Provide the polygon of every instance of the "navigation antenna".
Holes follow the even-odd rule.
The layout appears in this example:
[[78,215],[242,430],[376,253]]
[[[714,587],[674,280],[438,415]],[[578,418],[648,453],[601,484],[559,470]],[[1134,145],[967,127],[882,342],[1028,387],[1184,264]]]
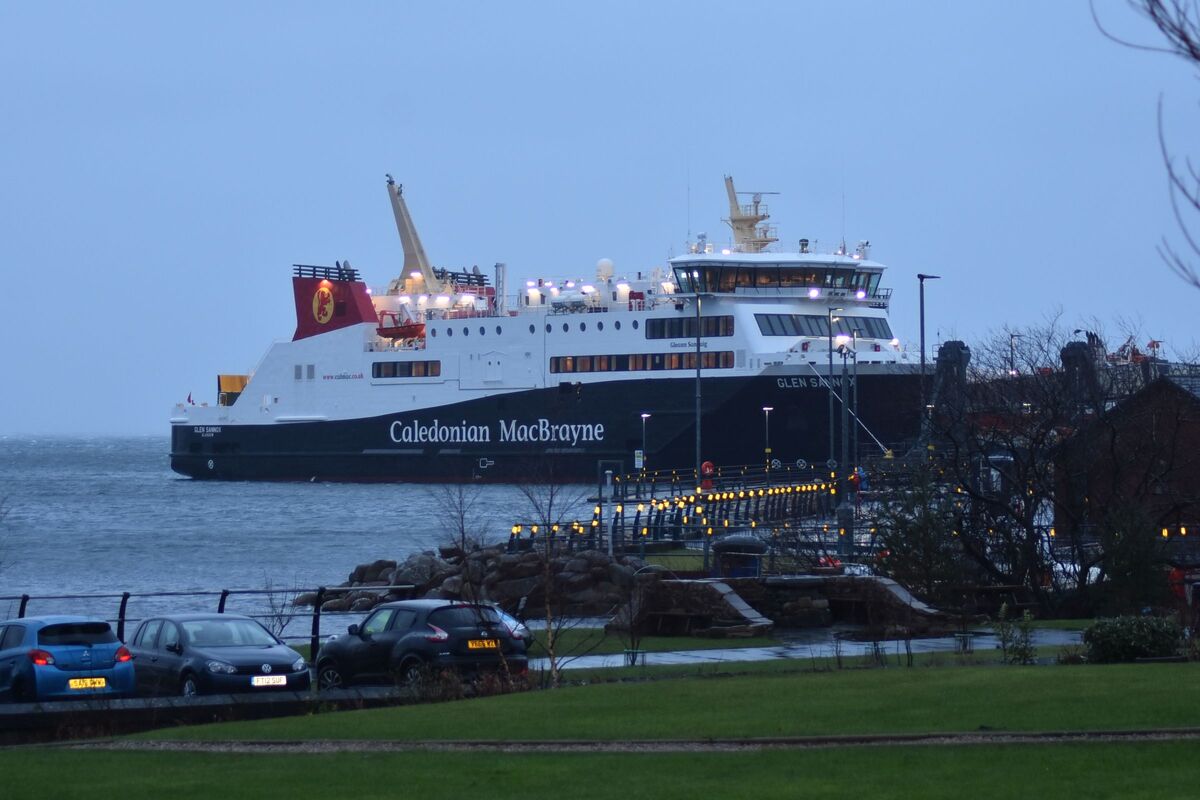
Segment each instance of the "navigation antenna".
[[402,185],[396,183],[389,173],[387,177],[387,188],[404,253],[403,272],[400,283],[411,277],[414,271],[419,271],[425,283],[425,290],[431,294],[443,292],[442,282],[435,275],[429,263],[413,222],[402,195]]
[[[763,195],[777,195],[779,192],[736,192],[732,176],[724,177],[730,208],[730,217],[724,220],[733,229],[736,249],[742,252],[760,252],[778,240],[776,226],[763,224],[769,217],[767,207],[761,203]],[[751,195],[751,203],[747,205],[738,204],[738,195]]]

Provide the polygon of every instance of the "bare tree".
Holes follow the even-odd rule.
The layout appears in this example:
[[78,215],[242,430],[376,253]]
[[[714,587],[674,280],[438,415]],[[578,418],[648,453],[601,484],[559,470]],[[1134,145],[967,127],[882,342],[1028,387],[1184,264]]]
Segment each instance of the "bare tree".
[[[1173,246],[1164,236],[1156,250],[1171,269],[1196,288],[1200,288],[1200,276],[1195,259],[1200,256],[1200,236],[1195,232],[1197,224],[1195,218],[1200,215],[1200,171],[1189,156],[1185,156],[1181,163],[1171,154],[1163,124],[1163,100],[1160,95],[1158,106],[1158,132],[1160,149],[1167,172],[1172,208],[1184,247]],[[1152,45],[1136,43],[1112,33],[1100,20],[1093,0],[1091,4],[1092,15],[1101,32],[1112,41],[1132,48],[1176,56],[1200,71],[1200,0],[1128,0],[1130,6],[1155,26],[1164,39],[1164,44]]]
[[492,522],[481,487],[476,484],[439,484],[427,490],[441,511],[440,517],[446,534],[462,561],[460,596],[466,601],[477,602],[483,597],[482,587],[484,578],[482,562],[469,558],[471,553],[480,549],[487,540]]
[[282,589],[276,588],[273,579],[264,573],[263,585],[266,601],[266,613],[262,619],[263,625],[276,636],[282,638],[288,626],[297,614],[295,600],[299,593],[295,580],[291,589]]

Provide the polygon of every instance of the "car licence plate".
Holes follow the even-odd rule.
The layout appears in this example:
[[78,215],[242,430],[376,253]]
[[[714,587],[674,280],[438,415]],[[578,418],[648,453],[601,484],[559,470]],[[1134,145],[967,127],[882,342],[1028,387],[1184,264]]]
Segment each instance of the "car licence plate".
[[280,675],[273,675],[271,676],[252,676],[251,683],[252,686],[277,686],[286,685],[288,677]]
[[490,639],[482,639],[478,640],[468,640],[468,649],[498,649],[498,641]]
[[92,677],[88,678],[75,678],[67,680],[69,688],[73,690],[80,689],[90,689],[105,688],[107,684],[105,677]]

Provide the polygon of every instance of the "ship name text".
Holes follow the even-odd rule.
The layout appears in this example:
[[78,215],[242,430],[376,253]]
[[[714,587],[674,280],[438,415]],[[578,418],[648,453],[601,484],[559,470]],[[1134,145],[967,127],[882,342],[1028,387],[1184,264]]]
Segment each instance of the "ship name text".
[[[574,446],[582,442],[602,442],[606,433],[603,423],[556,423],[546,418],[540,418],[532,422],[524,422],[514,419],[499,421],[499,442],[532,443],[536,442],[565,443]],[[493,442],[491,425],[471,424],[464,420],[458,423],[445,424],[435,419],[427,425],[417,421],[394,420],[390,427],[390,437],[393,442],[400,444],[449,443],[484,443]]]

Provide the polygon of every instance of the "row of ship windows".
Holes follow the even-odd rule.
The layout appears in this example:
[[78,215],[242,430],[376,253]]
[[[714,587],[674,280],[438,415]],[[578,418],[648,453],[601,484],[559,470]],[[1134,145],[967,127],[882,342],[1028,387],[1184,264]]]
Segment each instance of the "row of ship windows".
[[372,378],[439,377],[441,373],[440,361],[434,360],[430,361],[391,361],[373,362],[372,367]]
[[[831,335],[828,315],[770,314],[755,314],[761,333],[765,336],[816,336],[827,337]],[[859,337],[879,339],[892,339],[892,334],[886,320],[878,317],[848,317],[834,317],[832,335],[850,336],[856,332]]]
[[[646,322],[645,338],[650,339],[679,338],[696,338],[696,321],[693,316],[667,319],[651,319]],[[726,315],[701,317],[701,329],[703,337],[725,337],[734,335],[734,317]],[[455,334],[455,330],[449,326],[441,330],[444,336],[452,338]],[[577,322],[578,331],[585,333],[588,329],[588,322]],[[595,321],[595,330],[604,332],[606,324],[602,321]],[[463,337],[471,335],[471,328],[465,325],[460,331]],[[572,324],[564,321],[560,326],[564,333],[569,332]],[[554,323],[545,323],[545,333],[553,333]],[[614,330],[620,330],[622,325],[620,320],[612,320]],[[635,318],[630,324],[634,330],[638,330],[641,324]],[[479,336],[486,336],[486,326],[479,326],[478,331]],[[438,328],[430,328],[430,336],[437,338]],[[503,330],[501,326],[495,326],[496,335],[501,335]],[[536,326],[531,324],[528,333],[536,334]]]
[[[611,371],[682,370],[696,368],[696,353],[655,353],[649,354],[574,356],[551,357],[550,362],[550,373],[606,372]],[[734,355],[732,351],[702,352],[701,365],[704,369],[734,368]]]

